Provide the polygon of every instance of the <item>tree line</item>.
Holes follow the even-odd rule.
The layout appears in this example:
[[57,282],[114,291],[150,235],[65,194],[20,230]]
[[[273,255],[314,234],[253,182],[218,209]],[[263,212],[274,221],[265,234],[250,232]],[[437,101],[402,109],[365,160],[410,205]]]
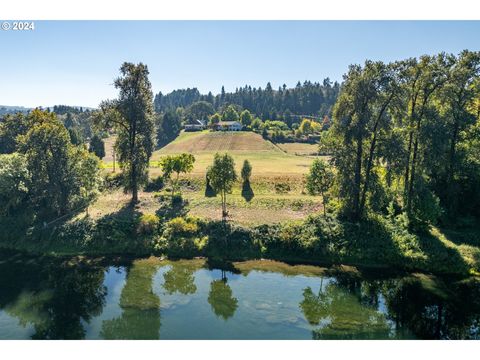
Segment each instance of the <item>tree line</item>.
[[196,102],[205,102],[211,105],[215,112],[221,112],[229,105],[235,105],[241,110],[245,109],[263,120],[280,120],[291,121],[293,115],[315,115],[321,117],[330,114],[339,92],[341,85],[337,82],[333,82],[327,77],[322,83],[307,81],[303,83],[298,82],[294,88],[288,88],[285,84],[277,89],[273,89],[269,81],[264,89],[260,87],[256,88],[248,85],[238,88],[233,92],[226,92],[223,85],[220,94],[214,95],[210,92],[205,95],[200,93],[197,88],[191,88],[176,90],[164,95],[160,92],[154,97],[155,110],[160,113],[175,111],[179,108],[186,109]]
[[406,214],[411,227],[434,223],[438,220],[451,221],[459,216],[480,218],[480,56],[479,52],[463,51],[458,56],[442,53],[388,63],[377,61],[366,61],[364,65],[351,65],[345,75],[338,99],[333,109],[333,123],[329,131],[322,136],[320,147],[331,155],[331,162],[336,171],[335,182],[330,191],[338,197],[341,213],[348,218],[356,221],[367,215],[368,211],[381,212],[389,208],[392,212]]

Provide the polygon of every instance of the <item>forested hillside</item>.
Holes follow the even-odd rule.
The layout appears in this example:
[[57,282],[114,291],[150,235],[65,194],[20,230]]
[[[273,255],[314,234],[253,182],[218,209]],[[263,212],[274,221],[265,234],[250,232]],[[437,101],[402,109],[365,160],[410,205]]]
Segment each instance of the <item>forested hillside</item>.
[[196,102],[203,101],[210,103],[217,112],[221,111],[227,105],[236,105],[242,109],[246,109],[263,120],[281,120],[293,115],[308,115],[322,117],[326,115],[330,116],[341,86],[338,82],[332,83],[327,77],[322,83],[306,81],[302,84],[298,82],[294,88],[287,88],[286,84],[274,90],[269,82],[265,88],[248,86],[238,88],[233,92],[225,92],[223,86],[219,94],[214,95],[210,92],[202,95],[197,88],[176,90],[167,94],[158,93],[155,97],[155,111],[162,113],[179,108],[186,108]]

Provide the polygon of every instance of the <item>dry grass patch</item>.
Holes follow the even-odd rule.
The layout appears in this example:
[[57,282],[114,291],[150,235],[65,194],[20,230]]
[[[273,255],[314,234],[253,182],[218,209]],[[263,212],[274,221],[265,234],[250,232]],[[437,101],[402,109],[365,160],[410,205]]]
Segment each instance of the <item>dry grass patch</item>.
[[[126,194],[121,190],[116,190],[103,193],[97,200],[96,202],[89,207],[89,214],[93,219],[97,219],[107,215],[116,213],[129,206],[131,199],[131,194]],[[154,194],[147,192],[139,192],[139,203],[135,205],[135,210],[141,213],[154,213],[158,208],[158,200],[154,198]]]
[[204,131],[200,132],[183,132],[173,141],[158,151],[162,154],[180,153],[183,152],[195,153],[207,151],[207,152],[244,151],[277,151],[274,145],[266,141],[258,134],[251,132],[217,132]]
[[300,143],[278,143],[277,146],[281,149],[287,153],[295,155],[303,156],[312,155],[317,155],[318,153],[318,144]]

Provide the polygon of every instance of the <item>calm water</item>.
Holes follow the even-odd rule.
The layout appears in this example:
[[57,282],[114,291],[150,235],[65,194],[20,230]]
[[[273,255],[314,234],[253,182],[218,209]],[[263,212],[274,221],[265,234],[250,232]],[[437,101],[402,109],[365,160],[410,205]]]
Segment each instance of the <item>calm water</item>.
[[231,264],[226,271],[207,265],[201,260],[170,262],[151,259],[120,264],[82,264],[42,258],[27,258],[10,255],[0,255],[0,339],[353,339],[480,338],[480,282],[474,279],[460,281],[439,279],[423,275],[380,277],[351,271],[341,272],[309,266],[294,267],[280,263],[262,261]]

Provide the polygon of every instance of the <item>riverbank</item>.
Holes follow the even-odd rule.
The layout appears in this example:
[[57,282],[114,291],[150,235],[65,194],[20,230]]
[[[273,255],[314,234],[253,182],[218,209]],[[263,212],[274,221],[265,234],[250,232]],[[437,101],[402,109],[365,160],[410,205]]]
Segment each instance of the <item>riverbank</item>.
[[478,233],[472,231],[444,231],[435,227],[422,234],[412,234],[405,228],[400,219],[389,219],[378,216],[372,216],[360,223],[349,223],[328,215],[312,215],[301,221],[290,221],[282,223],[247,227],[188,216],[169,217],[167,213],[143,214],[128,206],[112,214],[95,219],[89,216],[77,217],[47,229],[30,228],[20,235],[17,224],[6,223],[0,239],[0,247],[28,252],[34,254],[63,255],[115,256],[142,257],[153,255],[158,257],[179,258],[201,257],[233,261],[268,259],[296,263],[322,265],[347,265],[378,268],[387,268],[436,274],[447,274],[463,276],[480,274],[480,251]]

